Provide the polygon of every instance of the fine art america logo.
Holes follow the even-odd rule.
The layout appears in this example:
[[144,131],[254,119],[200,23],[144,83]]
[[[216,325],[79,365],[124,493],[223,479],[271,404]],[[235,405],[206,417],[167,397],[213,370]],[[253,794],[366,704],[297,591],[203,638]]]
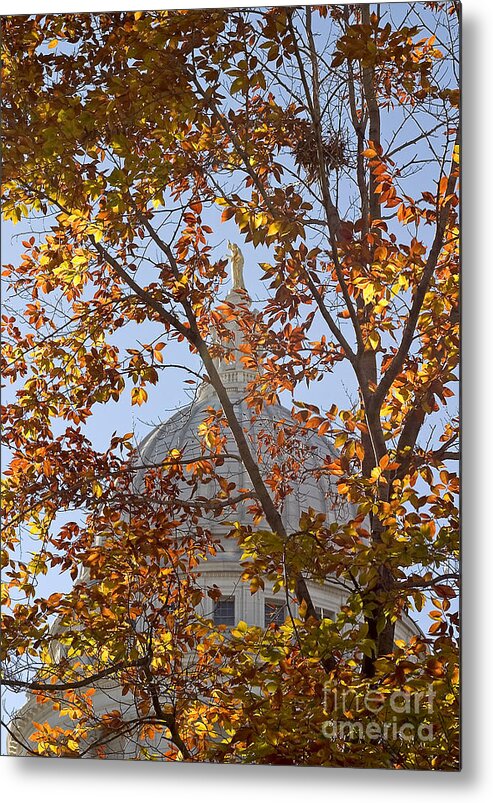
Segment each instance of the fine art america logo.
[[416,692],[398,690],[388,694],[370,690],[360,693],[347,689],[342,689],[327,682],[324,686],[324,712],[331,716],[323,723],[322,731],[325,738],[333,740],[362,741],[381,741],[432,742],[435,736],[433,724],[428,721],[433,711],[435,694],[431,684],[426,691]]

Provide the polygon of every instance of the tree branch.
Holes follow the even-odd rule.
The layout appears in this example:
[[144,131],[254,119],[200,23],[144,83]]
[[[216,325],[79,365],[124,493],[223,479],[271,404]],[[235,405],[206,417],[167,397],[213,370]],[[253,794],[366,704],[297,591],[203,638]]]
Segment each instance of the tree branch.
[[25,681],[0,677],[0,684],[18,690],[23,689],[38,692],[55,692],[72,690],[82,688],[86,686],[91,685],[102,679],[127,669],[147,666],[150,660],[149,656],[145,656],[134,661],[128,662],[123,661],[80,680],[53,684],[36,681]]

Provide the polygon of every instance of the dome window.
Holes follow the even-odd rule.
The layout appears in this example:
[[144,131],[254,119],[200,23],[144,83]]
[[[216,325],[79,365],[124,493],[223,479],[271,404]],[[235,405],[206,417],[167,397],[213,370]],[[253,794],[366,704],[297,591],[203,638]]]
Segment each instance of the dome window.
[[265,628],[274,623],[277,626],[284,623],[286,616],[286,606],[284,603],[277,600],[269,600],[265,600],[264,608]]
[[235,600],[233,596],[226,599],[218,601],[214,609],[213,617],[215,625],[220,625],[235,626]]
[[319,606],[315,606],[316,611],[320,619],[329,619],[334,621],[336,617],[335,611]]

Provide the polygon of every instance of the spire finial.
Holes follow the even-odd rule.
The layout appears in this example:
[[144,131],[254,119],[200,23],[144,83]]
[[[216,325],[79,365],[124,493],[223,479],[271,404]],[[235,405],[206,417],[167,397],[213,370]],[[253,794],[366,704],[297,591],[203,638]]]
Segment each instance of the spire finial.
[[243,275],[244,259],[243,255],[238,245],[229,241],[228,242],[228,246],[230,253],[230,257],[232,280],[232,290],[245,290],[244,277]]

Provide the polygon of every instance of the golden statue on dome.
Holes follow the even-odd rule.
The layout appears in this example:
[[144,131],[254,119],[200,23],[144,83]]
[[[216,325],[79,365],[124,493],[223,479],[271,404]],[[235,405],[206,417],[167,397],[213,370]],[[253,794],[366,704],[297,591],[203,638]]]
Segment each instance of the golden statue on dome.
[[228,242],[228,246],[230,253],[230,258],[232,278],[232,290],[245,290],[243,271],[244,265],[244,257],[238,245],[229,241]]

